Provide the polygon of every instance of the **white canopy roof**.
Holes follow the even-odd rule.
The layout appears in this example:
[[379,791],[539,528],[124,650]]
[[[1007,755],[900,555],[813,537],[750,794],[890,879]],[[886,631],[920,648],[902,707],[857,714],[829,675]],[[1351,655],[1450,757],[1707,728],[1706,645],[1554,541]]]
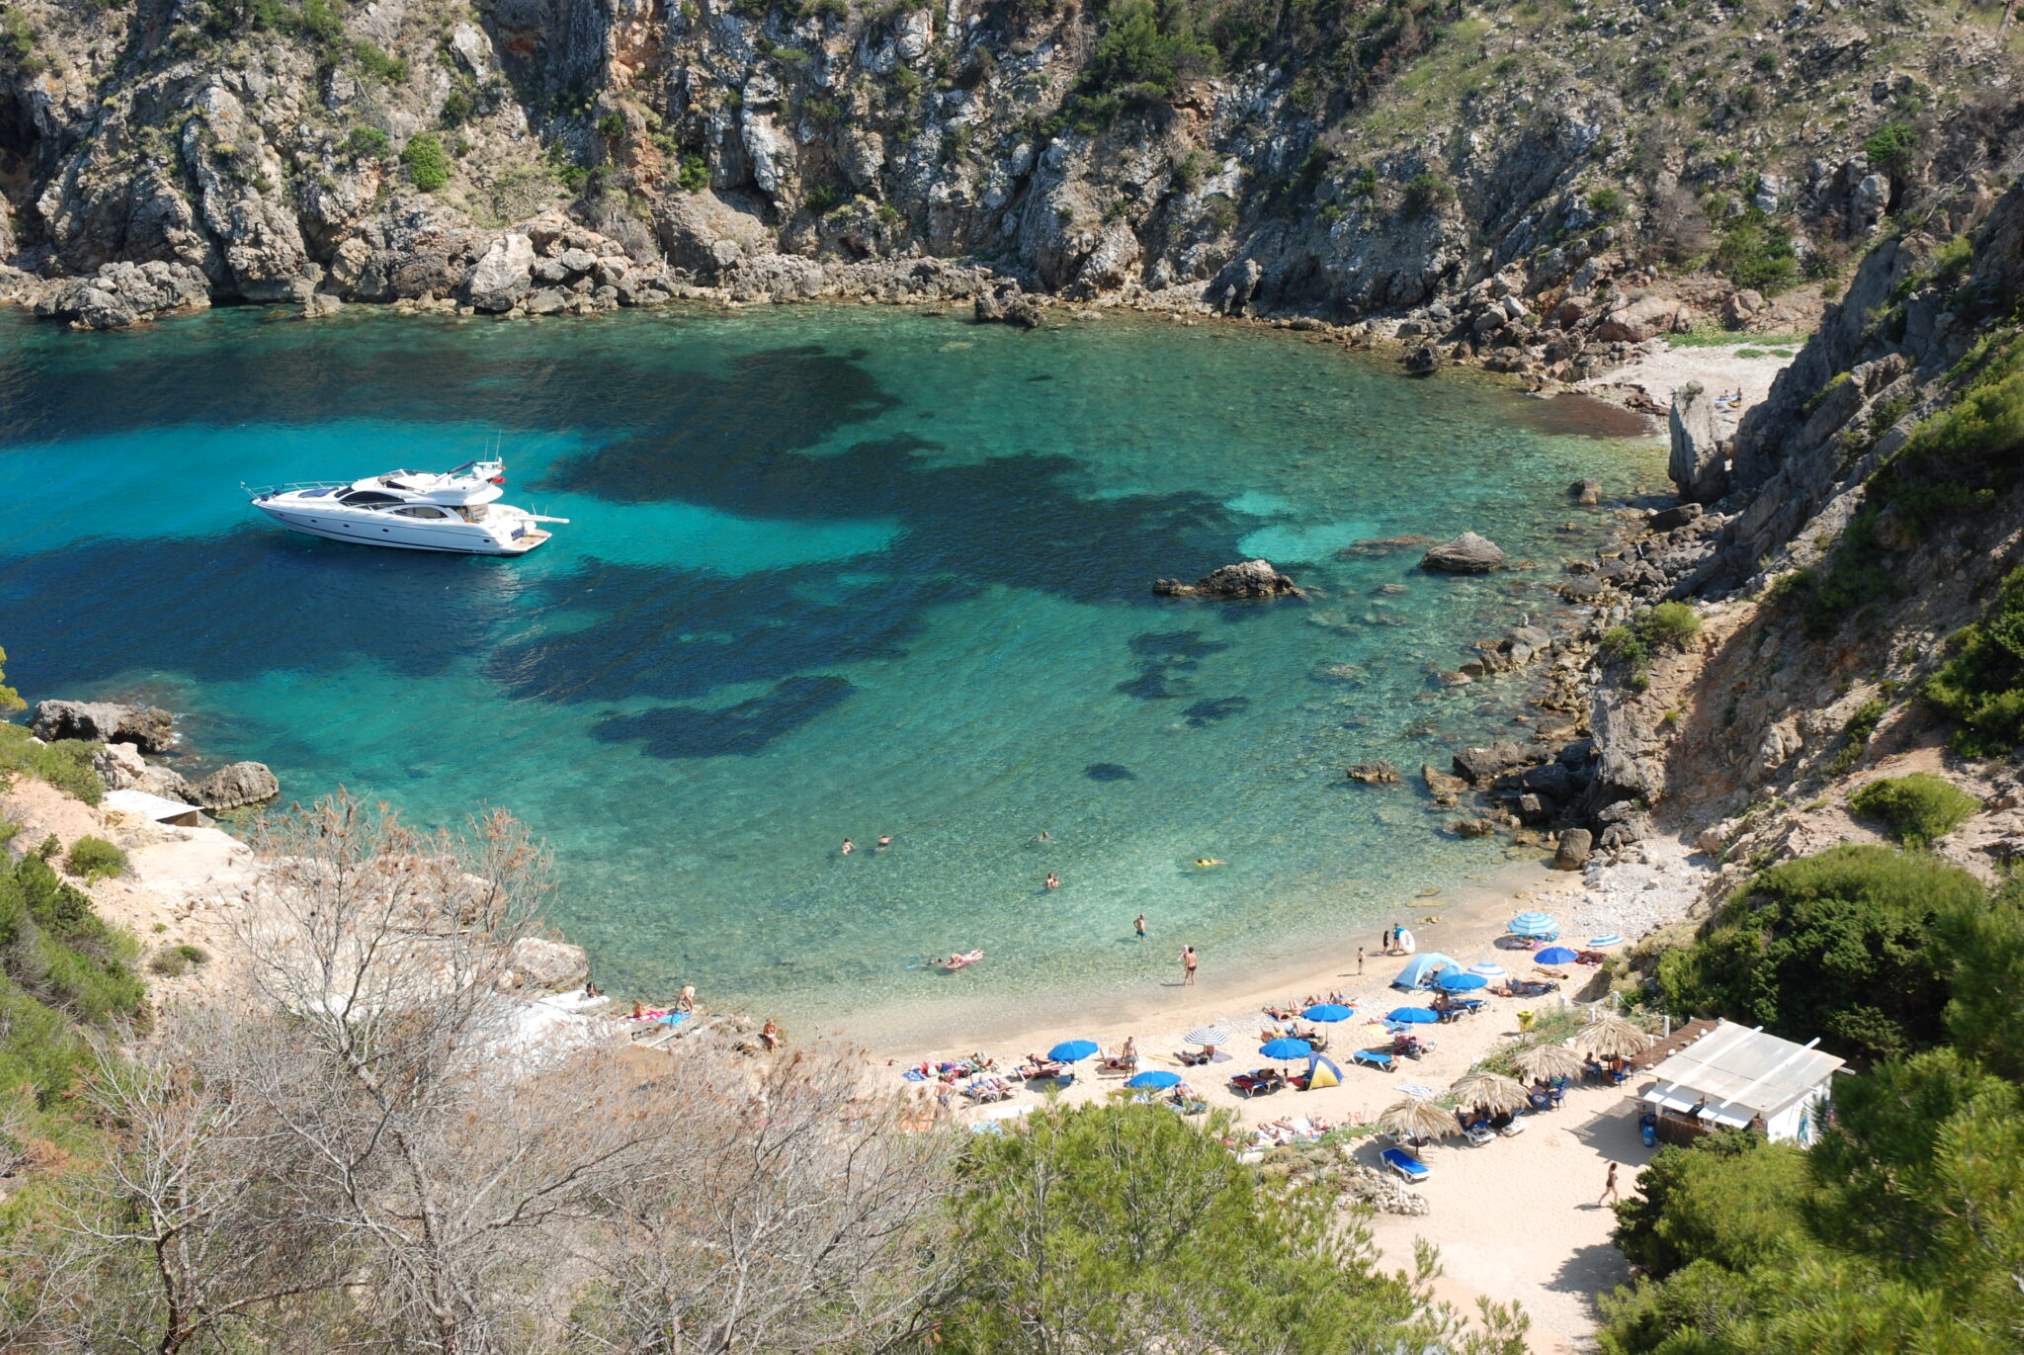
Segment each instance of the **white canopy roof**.
[[1737,1127],[1746,1126],[1754,1115],[1769,1119],[1822,1086],[1846,1061],[1815,1049],[1818,1040],[1802,1045],[1753,1029],[1720,1020],[1712,1030],[1650,1070],[1659,1081],[1641,1099],[1686,1114],[1705,1099],[1699,1118]]
[[157,822],[166,822],[189,814],[201,812],[198,806],[189,805],[137,789],[127,788],[107,791],[102,801],[105,808],[123,813],[133,814]]

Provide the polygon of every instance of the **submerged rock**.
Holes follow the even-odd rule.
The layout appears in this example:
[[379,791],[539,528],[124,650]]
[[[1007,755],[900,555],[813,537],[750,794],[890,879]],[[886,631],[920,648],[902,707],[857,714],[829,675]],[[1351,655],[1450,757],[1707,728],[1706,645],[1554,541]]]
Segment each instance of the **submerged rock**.
[[122,742],[133,744],[140,752],[167,752],[174,744],[173,718],[170,712],[157,707],[107,702],[81,702],[47,699],[37,704],[31,722],[31,731],[42,740],[77,739],[107,743]]
[[1257,559],[1221,567],[1191,584],[1172,579],[1155,580],[1153,591],[1157,596],[1198,597],[1232,600],[1267,600],[1285,597],[1301,598],[1305,595],[1289,576],[1280,573],[1267,560]]
[[1501,566],[1505,558],[1504,552],[1493,542],[1473,532],[1464,533],[1431,549],[1423,556],[1421,567],[1438,572],[1465,574],[1488,573]]
[[1353,765],[1347,769],[1347,778],[1364,784],[1375,785],[1394,785],[1400,782],[1400,774],[1397,768],[1388,761],[1380,759],[1372,762]]
[[1403,366],[1407,375],[1417,377],[1429,376],[1439,369],[1441,359],[1438,352],[1431,344],[1420,344],[1410,349],[1403,358]]

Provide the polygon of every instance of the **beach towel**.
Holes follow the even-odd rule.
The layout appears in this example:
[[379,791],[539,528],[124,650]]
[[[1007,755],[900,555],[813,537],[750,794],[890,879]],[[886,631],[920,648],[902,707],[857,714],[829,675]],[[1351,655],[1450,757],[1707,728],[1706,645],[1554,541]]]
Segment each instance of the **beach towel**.
[[912,1082],[921,1082],[927,1080],[927,1076],[917,1068],[910,1068],[902,1074],[904,1080]]

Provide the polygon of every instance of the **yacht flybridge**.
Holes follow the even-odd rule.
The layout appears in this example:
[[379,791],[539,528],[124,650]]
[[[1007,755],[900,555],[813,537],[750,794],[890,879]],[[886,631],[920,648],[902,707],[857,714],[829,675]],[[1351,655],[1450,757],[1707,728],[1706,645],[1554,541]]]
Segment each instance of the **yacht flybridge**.
[[438,473],[401,470],[349,482],[300,483],[252,491],[251,505],[292,530],[337,540],[404,549],[486,555],[522,555],[549,540],[544,524],[565,524],[568,519],[542,516],[497,502],[503,493],[504,463],[498,460],[478,460]]

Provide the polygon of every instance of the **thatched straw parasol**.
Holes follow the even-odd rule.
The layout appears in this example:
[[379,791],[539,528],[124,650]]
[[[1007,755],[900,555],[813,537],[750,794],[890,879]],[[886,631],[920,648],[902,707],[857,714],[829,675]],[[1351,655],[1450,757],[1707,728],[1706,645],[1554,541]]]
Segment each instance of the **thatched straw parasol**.
[[1513,1059],[1517,1068],[1528,1077],[1547,1079],[1578,1076],[1582,1070],[1582,1060],[1574,1050],[1564,1044],[1551,1043],[1530,1047],[1519,1052]]
[[1643,1052],[1653,1042],[1653,1037],[1630,1019],[1614,1014],[1606,1014],[1593,1019],[1575,1038],[1575,1048],[1581,1053],[1603,1058],[1628,1058]]
[[1467,1075],[1453,1084],[1451,1091],[1460,1106],[1484,1110],[1493,1115],[1521,1110],[1529,1106],[1529,1094],[1522,1084],[1504,1075],[1492,1072],[1480,1072]]
[[1449,1112],[1432,1102],[1415,1097],[1409,1097],[1388,1107],[1379,1114],[1376,1121],[1379,1127],[1402,1137],[1410,1139],[1437,1139],[1457,1132],[1457,1123]]

